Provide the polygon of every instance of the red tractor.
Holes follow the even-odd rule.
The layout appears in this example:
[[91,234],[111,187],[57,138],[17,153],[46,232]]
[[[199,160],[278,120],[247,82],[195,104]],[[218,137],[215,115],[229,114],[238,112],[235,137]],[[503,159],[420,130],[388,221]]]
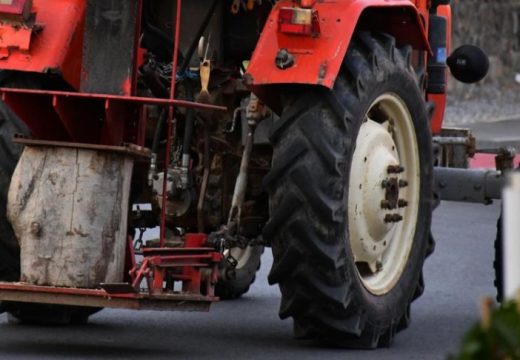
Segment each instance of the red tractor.
[[[103,307],[166,310],[207,310],[212,301],[241,297],[254,281],[264,247],[272,247],[274,262],[268,282],[279,285],[282,295],[280,318],[293,317],[296,337],[318,339],[340,346],[371,348],[390,345],[395,334],[409,325],[411,302],[423,293],[422,262],[435,249],[429,226],[434,206],[432,134],[440,134],[446,98],[447,62],[455,76],[468,83],[480,80],[487,70],[487,58],[476,48],[464,47],[449,57],[451,21],[449,0],[175,0],[5,0],[0,2],[0,91],[2,98],[0,133],[0,308],[17,321],[39,323],[82,322]],[[161,229],[155,239],[144,239],[143,234],[152,227]]]

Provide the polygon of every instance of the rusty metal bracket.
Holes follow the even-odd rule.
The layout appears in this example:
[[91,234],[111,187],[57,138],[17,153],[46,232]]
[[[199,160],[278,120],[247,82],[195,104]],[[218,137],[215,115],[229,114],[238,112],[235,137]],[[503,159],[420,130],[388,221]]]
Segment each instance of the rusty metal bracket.
[[438,136],[434,136],[432,140],[434,144],[438,146],[438,152],[436,156],[437,166],[441,166],[455,168],[466,168],[468,165],[468,158],[473,158],[476,152],[476,140],[469,129],[451,128],[443,128],[441,134]]
[[145,310],[168,311],[174,310],[183,311],[208,311],[211,304],[216,299],[206,296],[191,294],[164,294],[152,295],[140,293],[110,294],[106,291],[102,289],[85,289],[61,288],[46,286],[38,286],[21,283],[14,283],[0,282],[0,300],[7,301],[64,305],[109,308],[119,308],[135,310]]
[[149,149],[133,144],[122,144],[122,146],[111,146],[94,144],[90,144],[70,142],[39,140],[33,139],[20,135],[15,135],[13,141],[15,143],[27,146],[56,147],[81,149],[88,150],[109,152],[121,154],[136,157],[151,158],[151,152]]

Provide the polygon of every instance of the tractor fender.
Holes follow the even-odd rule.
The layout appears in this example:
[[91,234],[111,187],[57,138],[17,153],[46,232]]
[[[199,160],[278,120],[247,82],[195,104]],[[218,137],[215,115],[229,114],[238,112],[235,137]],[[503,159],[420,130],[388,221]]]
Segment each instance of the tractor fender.
[[[314,7],[319,17],[320,33],[316,36],[286,34],[279,32],[278,20],[280,8],[294,6],[293,0],[280,0],[273,8],[264,28],[252,57],[245,76],[245,83],[265,101],[269,96],[265,85],[288,84],[300,84],[317,85],[332,88],[346,54],[352,36],[357,28],[380,32],[385,32],[395,37],[398,44],[409,44],[416,49],[431,51],[423,22],[416,6],[410,0],[364,0],[342,1],[317,1]],[[278,68],[274,60],[281,49],[286,49],[294,59],[293,65],[284,69]]]

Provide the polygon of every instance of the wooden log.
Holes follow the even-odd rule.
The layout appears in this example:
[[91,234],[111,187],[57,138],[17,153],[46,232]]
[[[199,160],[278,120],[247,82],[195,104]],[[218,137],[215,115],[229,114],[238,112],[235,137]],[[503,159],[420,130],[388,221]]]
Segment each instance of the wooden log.
[[127,230],[127,222],[130,187],[134,161],[129,156],[98,151],[52,147],[26,147],[13,175],[8,196],[8,216],[19,242],[21,251],[21,281],[33,284],[66,287],[95,288],[101,283],[119,282],[123,280]]

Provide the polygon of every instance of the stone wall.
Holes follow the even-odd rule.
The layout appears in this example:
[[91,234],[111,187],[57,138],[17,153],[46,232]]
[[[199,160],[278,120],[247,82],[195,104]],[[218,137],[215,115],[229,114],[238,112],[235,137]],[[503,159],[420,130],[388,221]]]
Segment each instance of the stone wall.
[[520,90],[520,85],[515,81],[516,74],[520,72],[520,0],[452,0],[453,20],[453,46],[456,47],[463,44],[472,44],[481,47],[488,55],[490,59],[490,71],[488,77],[473,89],[453,81],[450,84],[451,93],[455,95],[462,95],[473,92],[480,87],[489,86],[503,90],[512,90],[518,87],[516,91]]

